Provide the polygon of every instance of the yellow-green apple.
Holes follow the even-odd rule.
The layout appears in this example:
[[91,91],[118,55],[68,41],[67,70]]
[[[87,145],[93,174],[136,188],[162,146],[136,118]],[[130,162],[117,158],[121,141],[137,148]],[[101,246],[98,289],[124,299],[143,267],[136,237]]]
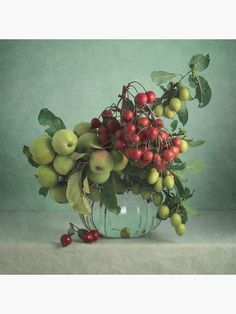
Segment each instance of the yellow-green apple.
[[173,213],[171,217],[171,223],[173,227],[177,227],[182,221],[181,216],[179,213]]
[[51,165],[42,165],[37,169],[36,176],[36,177],[40,185],[44,187],[50,188],[56,185],[58,181],[58,178],[59,176]]
[[180,88],[180,91],[179,96],[182,101],[188,101],[190,98],[190,93],[188,88],[184,86]]
[[76,146],[78,142],[78,139],[75,133],[70,130],[66,129],[61,129],[54,134],[52,140],[52,145],[55,151],[60,155],[69,155],[75,151]]
[[159,177],[157,181],[154,185],[154,190],[157,192],[161,192],[163,189],[163,178],[161,177]]
[[67,185],[57,185],[53,187],[50,190],[50,194],[53,200],[57,202],[57,203],[61,203],[63,204],[68,203],[67,196],[66,198],[66,193]]
[[176,112],[170,109],[169,105],[167,105],[166,107],[165,105],[164,112],[165,117],[170,118],[168,119],[173,119],[175,116]]
[[182,139],[181,142],[180,148],[179,149],[180,153],[184,153],[188,150],[189,146],[187,141]]
[[178,224],[176,228],[175,226],[175,230],[177,234],[177,235],[181,236],[185,234],[186,230],[185,224],[181,223],[179,225]]
[[159,177],[159,173],[155,168],[151,168],[149,172],[148,173],[147,178],[147,182],[150,184],[155,184],[157,181]]
[[141,194],[143,198],[143,199],[147,200],[151,198],[151,192],[144,187],[141,187]]
[[68,155],[64,156],[60,155],[57,155],[53,162],[53,166],[54,168],[57,172],[58,173],[62,175],[67,175],[74,167],[76,163],[76,162],[72,157],[72,155]]
[[51,163],[55,157],[56,154],[55,153],[51,144],[52,139],[47,135],[46,134],[39,137],[34,140],[33,141],[30,147],[30,152],[35,162],[39,164],[44,165]]
[[169,105],[170,109],[176,112],[180,111],[180,110],[182,107],[180,99],[176,97],[175,97],[171,99]]
[[111,153],[114,165],[113,166],[113,170],[118,172],[123,170],[126,166],[128,162],[128,160],[126,156],[120,152],[115,150],[112,150]]
[[158,192],[156,193],[154,193],[153,196],[153,201],[154,205],[159,206],[162,204],[163,200],[163,194]]
[[163,115],[163,110],[164,112],[163,107],[162,105],[158,105],[154,110],[154,113],[156,117],[162,117]]
[[96,150],[98,151],[94,151],[91,155],[89,163],[90,169],[92,172],[100,174],[108,173],[112,170],[114,165],[112,156],[111,155],[108,151],[104,150]]
[[97,135],[93,133],[86,133],[84,134],[83,134],[79,137],[76,149],[76,151],[80,153],[89,152],[92,150],[89,146],[89,144],[93,144],[99,146],[100,146],[99,139],[98,135]]
[[94,133],[96,133],[96,129],[92,129],[91,127],[91,123],[87,122],[81,122],[77,124],[76,124],[73,130],[75,134],[79,137],[84,134],[89,132]]
[[141,187],[139,183],[133,183],[131,187],[132,192],[136,195],[140,194],[141,190]]
[[174,179],[172,175],[166,175],[164,179],[164,186],[169,190],[173,189],[175,184],[174,181]]
[[88,172],[88,179],[92,182],[98,184],[102,184],[106,182],[109,178],[110,176],[110,172],[97,173],[93,172],[90,169]]
[[170,212],[170,210],[168,206],[166,205],[161,205],[158,211],[158,213],[160,217],[160,218],[164,219],[168,217]]

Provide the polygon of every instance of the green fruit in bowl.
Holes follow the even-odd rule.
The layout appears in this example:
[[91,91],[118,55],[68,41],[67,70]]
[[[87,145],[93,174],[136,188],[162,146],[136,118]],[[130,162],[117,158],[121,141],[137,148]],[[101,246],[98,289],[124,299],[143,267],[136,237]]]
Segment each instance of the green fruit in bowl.
[[161,205],[158,211],[158,213],[160,217],[160,218],[165,219],[169,216],[170,211],[168,206],[166,205]]
[[67,196],[66,198],[66,193],[67,185],[57,185],[53,187],[50,190],[50,194],[53,200],[57,202],[58,203],[59,203],[63,204],[68,203]]
[[170,109],[169,105],[167,105],[166,107],[165,105],[164,112],[165,117],[170,118],[168,119],[173,119],[175,116],[176,112]]
[[54,134],[52,140],[52,145],[55,151],[60,155],[69,155],[75,151],[76,146],[78,142],[78,138],[77,138],[76,134],[71,131],[67,129],[61,129]]
[[171,217],[171,223],[173,227],[177,227],[182,222],[181,215],[177,213],[173,213]]
[[156,117],[162,117],[163,115],[164,110],[162,105],[158,105],[154,110],[154,113]]
[[49,188],[53,187],[57,184],[59,175],[56,172],[52,166],[46,165],[41,165],[38,169],[37,168],[36,177],[38,181],[41,186]]
[[177,235],[181,236],[185,234],[186,230],[185,224],[181,223],[176,227],[175,226],[175,230],[177,234]]
[[157,181],[154,185],[153,187],[156,192],[161,192],[163,189],[164,188],[163,183],[163,178],[161,177],[159,177]]
[[150,184],[155,184],[157,181],[159,177],[159,173],[158,172],[155,168],[151,168],[147,176],[147,182]]
[[101,200],[101,195],[100,190],[93,186],[90,187],[90,192],[89,197],[92,201],[96,202],[100,202]]
[[156,193],[154,193],[152,197],[153,198],[153,202],[155,206],[160,206],[162,204],[163,200],[163,194],[158,192]]
[[151,192],[144,187],[142,187],[140,193],[141,191],[141,197],[142,195],[143,199],[147,200],[151,198]]
[[171,99],[169,104],[169,108],[175,112],[176,112],[180,111],[182,107],[180,99],[176,97],[175,97]]
[[113,170],[118,172],[124,170],[128,162],[128,160],[126,156],[120,152],[115,150],[113,150],[112,149],[111,154],[113,161]]
[[184,153],[187,152],[187,151],[189,147],[189,145],[187,141],[182,139],[181,142],[180,148],[179,149],[180,153]]
[[99,136],[93,133],[86,133],[84,134],[83,134],[79,137],[76,149],[77,152],[82,153],[89,152],[93,149],[88,145],[93,144],[97,146],[101,146],[99,142]]
[[130,233],[129,228],[126,227],[124,228],[120,231],[120,234],[121,238],[129,238],[130,237]]
[[131,187],[131,192],[132,190],[133,194],[137,195],[140,194],[141,190],[141,187],[139,183],[133,183]]
[[57,155],[53,162],[53,166],[57,173],[61,174],[62,175],[67,175],[74,167],[76,163],[76,161],[72,159],[72,156],[70,155],[63,156],[59,155]]
[[184,86],[180,88],[180,92],[179,94],[180,100],[184,101],[188,101],[190,98],[190,93],[188,88]]
[[108,180],[110,176],[110,172],[100,173],[95,173],[90,170],[89,169],[88,175],[88,179],[92,182],[98,184],[102,184],[106,182]]
[[45,134],[39,137],[34,140],[33,141],[30,147],[30,152],[35,162],[41,165],[45,165],[51,163],[55,157],[55,152],[51,144],[52,140],[49,136]]
[[76,124],[73,130],[74,133],[79,137],[84,134],[87,133],[96,133],[96,129],[92,129],[91,127],[91,123],[87,122],[81,122],[77,124]]
[[164,179],[164,186],[169,190],[173,189],[175,185],[174,179],[172,175],[166,175],[166,177]]
[[90,170],[95,173],[101,174],[106,173],[110,173],[110,172],[113,168],[114,164],[113,159],[111,155],[108,151],[104,150],[98,150],[94,152],[91,155],[89,162]]

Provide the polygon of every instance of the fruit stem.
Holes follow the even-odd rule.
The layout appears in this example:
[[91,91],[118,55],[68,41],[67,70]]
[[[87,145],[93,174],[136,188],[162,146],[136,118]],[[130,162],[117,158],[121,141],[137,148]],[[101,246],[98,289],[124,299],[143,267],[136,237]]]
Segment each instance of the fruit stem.
[[146,93],[146,90],[142,84],[140,82],[136,81],[133,81],[129,83],[128,86],[129,86],[134,83],[139,84],[144,90]]
[[186,76],[192,72],[194,71],[192,69],[190,70],[184,75],[182,75],[181,79],[175,83],[175,85],[181,82]]

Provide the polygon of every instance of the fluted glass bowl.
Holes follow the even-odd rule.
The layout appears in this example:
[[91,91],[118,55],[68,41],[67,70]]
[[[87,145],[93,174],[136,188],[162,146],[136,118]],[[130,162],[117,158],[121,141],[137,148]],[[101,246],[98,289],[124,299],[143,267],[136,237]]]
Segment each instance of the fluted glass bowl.
[[100,206],[100,202],[95,202],[91,203],[92,211],[91,215],[84,215],[80,214],[80,218],[82,222],[87,229],[97,229],[102,236],[110,238],[119,238],[138,237],[143,236],[147,234],[156,228],[157,228],[160,223],[160,220],[156,218],[157,211],[157,207],[151,202],[149,203],[140,196],[142,195],[136,195],[130,192],[122,195],[117,195],[118,204],[121,208],[120,214],[115,214],[106,209],[105,206]]

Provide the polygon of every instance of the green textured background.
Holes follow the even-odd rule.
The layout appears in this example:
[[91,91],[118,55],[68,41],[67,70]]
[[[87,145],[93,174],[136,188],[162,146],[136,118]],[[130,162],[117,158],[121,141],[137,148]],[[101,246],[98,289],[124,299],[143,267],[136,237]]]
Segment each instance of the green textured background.
[[27,40],[11,41],[0,41],[0,77],[1,117],[0,132],[1,144],[0,157],[1,173],[0,210],[24,210],[59,209],[63,205],[58,205],[49,198],[45,201],[42,196],[38,195],[38,185],[34,177],[34,168],[30,167],[22,153],[22,145],[28,144],[44,130],[37,122],[38,113],[42,107],[47,107],[57,115],[62,117],[67,127],[72,128],[77,122],[89,120],[99,114],[104,107],[116,101],[122,85],[132,80],[137,80],[143,83],[147,89],[153,89],[160,95],[160,90],[151,82],[150,73],[154,70],[165,70],[178,73],[186,73],[187,65],[192,55],[200,53],[209,53],[211,58],[210,66],[203,74],[207,79],[212,87],[213,95],[211,102],[205,109],[197,109],[197,102],[189,103],[190,118],[187,126],[190,130],[189,136],[198,139],[206,139],[206,145],[190,150],[185,159],[199,158],[204,160],[207,166],[205,171],[191,178],[190,184],[197,189],[192,203],[196,208],[204,210],[235,210],[236,195],[235,191],[236,181],[236,167],[235,163],[236,147],[235,135],[236,127],[236,41],[218,40],[128,40],[124,41],[104,40],[83,40],[71,41],[67,40],[51,41],[31,41]]

